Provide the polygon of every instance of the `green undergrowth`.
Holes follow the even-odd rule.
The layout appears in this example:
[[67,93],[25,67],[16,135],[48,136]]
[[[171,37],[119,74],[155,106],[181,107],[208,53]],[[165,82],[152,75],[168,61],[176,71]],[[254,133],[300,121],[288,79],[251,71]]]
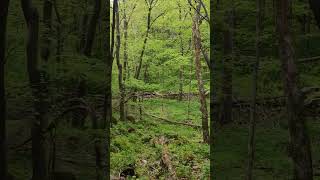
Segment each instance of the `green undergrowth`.
[[[202,143],[202,135],[201,131],[193,128],[180,125],[169,124],[155,118],[143,114],[142,120],[138,119],[134,123],[130,122],[120,122],[112,128],[111,159],[112,173],[116,176],[123,170],[133,165],[137,174],[140,179],[148,179],[152,178],[161,179],[167,179],[168,173],[161,163],[161,157],[163,146],[156,142],[162,136],[166,138],[170,157],[174,168],[179,179],[206,179],[209,175],[209,145]],[[188,105],[187,101],[180,102],[176,100],[151,99],[145,100],[142,104],[144,112],[175,121],[183,121],[187,120],[187,109]],[[201,120],[198,111],[198,102],[191,102],[190,107],[190,122],[194,124],[199,124]],[[133,109],[131,113],[135,111]]]

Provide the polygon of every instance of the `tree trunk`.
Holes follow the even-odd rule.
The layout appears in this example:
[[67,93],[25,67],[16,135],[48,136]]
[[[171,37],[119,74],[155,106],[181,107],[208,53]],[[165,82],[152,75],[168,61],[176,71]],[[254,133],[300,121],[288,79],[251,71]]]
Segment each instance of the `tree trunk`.
[[224,33],[224,55],[223,68],[222,79],[223,77],[222,84],[222,98],[221,111],[221,115],[220,120],[221,124],[224,124],[232,122],[232,71],[233,49],[233,24],[234,24],[233,20],[234,18],[233,11],[228,11],[226,15],[226,21],[228,25]]
[[31,0],[21,0],[22,7],[24,15],[28,28],[28,37],[26,51],[27,49],[27,68],[29,76],[30,86],[31,86],[34,100],[35,118],[32,127],[31,131],[32,137],[32,157],[33,173],[32,180],[49,180],[48,169],[48,164],[47,157],[48,159],[47,146],[47,139],[43,133],[47,127],[47,119],[46,115],[47,111],[47,104],[45,95],[47,94],[47,90],[46,83],[42,82],[43,75],[38,66],[38,50],[39,28],[39,17],[37,9],[33,7]]
[[56,40],[57,38],[56,49],[56,61],[59,62],[61,61],[61,54],[63,50],[63,40],[61,36],[62,36],[62,22],[60,14],[58,10],[57,2],[56,1],[58,0],[54,0],[53,3],[55,4],[53,4],[56,17],[58,23],[57,26],[56,30],[57,35]]
[[200,110],[202,114],[202,124],[203,136],[203,140],[205,143],[209,143],[209,139],[208,118],[208,114],[207,109],[206,98],[203,80],[202,81],[202,77],[201,52],[201,39],[200,35],[199,24],[200,18],[198,13],[196,13],[200,10],[201,6],[200,2],[197,6],[197,11],[196,10],[195,13],[193,20],[192,30],[193,38],[195,53],[195,57],[196,75],[198,83],[199,96],[200,104]]
[[289,13],[290,7],[289,0],[279,0],[277,4],[278,6],[278,19],[279,41],[279,52],[282,65],[282,69],[284,77],[283,82],[284,84],[285,94],[287,98],[287,102],[288,120],[290,136],[290,155],[293,161],[294,167],[294,179],[299,180],[313,180],[313,173],[310,140],[307,131],[305,121],[302,116],[303,102],[303,97],[298,87],[298,74],[296,66],[294,60],[294,51],[292,43],[292,38],[290,30]]
[[80,40],[78,50],[80,54],[84,49],[86,41],[86,35],[88,23],[88,16],[87,12],[84,12],[84,14],[81,20],[80,29]]
[[[214,30],[215,25],[214,24],[214,15],[215,17],[214,8],[214,0],[210,0],[210,63],[209,61],[210,67],[209,65],[210,73],[210,177],[212,180],[215,172],[214,163],[215,163],[214,154],[214,148],[215,150],[214,143],[214,137],[215,139],[214,133],[215,123],[218,119],[218,113],[216,104],[214,103],[217,97],[217,87],[216,89],[217,80],[215,72],[216,72],[215,66],[214,55],[214,45],[215,41]],[[218,7],[218,2],[217,5]]]
[[52,1],[50,0],[44,0],[43,5],[43,15],[44,31],[42,35],[41,52],[41,57],[43,61],[47,62],[49,58],[50,54],[50,46],[51,42],[50,37],[51,33],[52,21]]
[[179,85],[179,101],[182,101],[183,99],[183,67],[181,64],[179,71],[179,82],[180,80]]
[[116,2],[114,8],[116,12],[116,34],[116,38],[117,42],[116,47],[116,51],[115,56],[116,54],[116,59],[118,70],[118,81],[120,96],[120,107],[119,105],[120,111],[120,119],[121,121],[125,121],[126,117],[125,119],[125,96],[123,80],[123,72],[122,65],[120,61],[120,52],[121,40],[120,35],[121,37],[120,30],[120,24],[119,7],[118,2],[119,1],[115,0]]
[[96,29],[98,22],[100,14],[101,8],[101,0],[95,0],[94,11],[89,23],[89,27],[86,36],[85,45],[83,51],[84,55],[89,56],[91,56],[91,53],[95,36],[96,30]]
[[264,15],[264,9],[265,1],[263,0],[256,0],[256,7],[257,11],[256,20],[256,60],[254,66],[253,72],[252,91],[252,98],[250,116],[249,136],[248,149],[248,159],[247,180],[252,180],[253,178],[253,172],[255,153],[255,130],[257,117],[256,108],[257,98],[258,76],[258,72],[260,60],[261,48],[261,44],[262,26]]
[[112,87],[111,89],[112,81],[112,66],[113,62],[112,53],[110,45],[110,39],[111,41],[110,34],[110,1],[106,1],[106,37],[105,41],[106,61],[106,86],[105,93],[104,108],[104,112],[103,125],[102,127],[106,129],[106,138],[107,142],[106,153],[105,161],[106,159],[106,164],[105,168],[107,169],[106,174],[106,180],[110,180],[110,152],[111,154],[110,147],[110,140],[111,142],[110,136],[110,132],[112,116]]
[[148,10],[147,21],[147,29],[145,37],[143,44],[143,46],[140,56],[137,68],[135,75],[135,78],[138,79],[139,79],[140,74],[142,66],[144,53],[146,48],[147,41],[149,36],[149,34],[151,27],[151,15],[152,9],[150,6]]
[[128,26],[129,22],[128,22],[126,13],[126,9],[124,9],[124,23],[123,27],[124,35],[124,66],[123,81],[126,81],[127,77],[128,65]]
[[2,179],[7,180],[8,176],[8,172],[7,151],[7,146],[6,115],[6,109],[5,88],[5,72],[6,42],[6,32],[7,20],[8,12],[9,0],[2,0],[0,3],[0,179]]

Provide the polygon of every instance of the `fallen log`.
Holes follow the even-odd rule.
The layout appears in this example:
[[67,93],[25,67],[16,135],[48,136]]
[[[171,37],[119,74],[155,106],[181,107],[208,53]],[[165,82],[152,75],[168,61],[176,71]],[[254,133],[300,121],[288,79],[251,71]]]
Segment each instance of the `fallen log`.
[[151,117],[158,119],[171,124],[180,125],[188,126],[193,128],[200,129],[203,127],[201,125],[197,125],[188,123],[179,122],[166,119],[162,117],[154,116],[156,115],[149,114],[145,112],[142,113],[144,114]]

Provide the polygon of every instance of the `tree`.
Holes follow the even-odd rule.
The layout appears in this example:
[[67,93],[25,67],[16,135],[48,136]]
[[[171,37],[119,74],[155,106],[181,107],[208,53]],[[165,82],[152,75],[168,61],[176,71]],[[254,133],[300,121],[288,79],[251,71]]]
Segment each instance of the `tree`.
[[38,58],[39,24],[39,17],[38,12],[36,8],[32,6],[32,0],[21,0],[22,9],[28,29],[28,37],[26,49],[27,53],[27,67],[29,78],[30,85],[32,90],[33,97],[34,99],[35,119],[32,125],[31,133],[32,141],[32,155],[33,175],[32,180],[48,180],[49,178],[47,156],[47,144],[46,138],[44,134],[47,128],[47,119],[46,115],[47,111],[47,103],[45,100],[47,92],[46,84],[43,80],[43,74],[40,70],[38,66]]
[[317,0],[309,0],[310,7],[312,10],[314,14],[315,18],[317,22],[318,27],[320,28],[320,2]]
[[6,132],[7,134],[6,127],[6,109],[5,88],[5,76],[6,48],[6,32],[7,20],[8,12],[9,0],[4,0],[0,2],[0,179],[2,179],[6,180],[8,177],[7,151],[7,137]]
[[201,40],[199,27],[200,23],[200,15],[196,12],[199,12],[201,7],[201,3],[197,3],[197,9],[194,16],[193,21],[192,29],[193,41],[194,45],[195,57],[196,75],[198,83],[199,98],[200,104],[200,110],[202,114],[202,124],[203,136],[203,140],[205,143],[209,143],[209,137],[208,118],[208,114],[207,109],[206,98],[203,80],[202,79],[201,51]]
[[146,47],[146,46],[149,36],[150,31],[152,26],[158,18],[159,18],[165,14],[163,13],[159,14],[158,16],[153,19],[152,18],[152,11],[157,4],[158,4],[158,0],[145,0],[146,4],[148,8],[147,23],[147,28],[144,40],[143,45],[139,59],[139,60],[136,72],[134,77],[137,79],[139,79],[140,74],[143,62],[143,58]]
[[52,23],[52,10],[53,5],[51,0],[44,0],[43,5],[43,14],[44,32],[42,33],[41,54],[41,58],[46,62],[48,61],[50,54],[50,46],[51,42],[50,39]]
[[120,27],[120,23],[119,8],[118,1],[116,0],[116,2],[114,8],[116,12],[116,20],[115,24],[116,28],[116,41],[117,39],[116,46],[116,51],[115,53],[118,70],[118,82],[120,94],[120,107],[119,105],[120,111],[120,120],[123,121],[126,119],[125,114],[125,92],[123,80],[123,69],[122,64],[120,61],[120,52],[121,40]]
[[301,180],[313,180],[313,172],[310,140],[307,132],[305,119],[302,115],[304,98],[301,92],[298,87],[298,73],[297,68],[294,61],[295,55],[294,49],[292,43],[292,38],[290,30],[290,25],[289,18],[290,0],[278,0],[277,3],[277,9],[279,40],[279,52],[283,74],[283,81],[285,92],[287,99],[287,114],[290,136],[290,146],[289,151],[291,157],[294,165],[294,179]]
[[232,122],[232,107],[233,103],[232,90],[232,81],[233,51],[233,45],[234,47],[233,39],[234,17],[234,10],[228,10],[226,13],[225,21],[227,27],[225,28],[223,38],[224,36],[224,57],[223,61],[222,80],[222,96],[220,122],[222,124],[224,124]]
[[111,85],[112,81],[112,67],[113,61],[111,48],[110,43],[110,7],[110,1],[106,1],[106,37],[104,45],[105,45],[106,57],[106,62],[105,60],[106,66],[106,87],[105,91],[104,108],[104,117],[103,128],[106,128],[106,137],[107,141],[106,154],[105,160],[106,158],[106,167],[107,171],[106,176],[106,180],[110,180],[110,152],[111,154],[110,147],[110,143],[111,139],[110,136],[110,132],[112,116],[112,89]]
[[256,58],[253,70],[252,91],[252,98],[250,116],[249,134],[248,151],[248,159],[247,180],[252,180],[253,178],[253,172],[255,153],[255,131],[257,116],[256,108],[257,98],[258,76],[259,65],[260,61],[261,51],[261,41],[262,29],[264,14],[264,9],[265,1],[263,0],[256,0],[256,7],[257,11],[256,20]]
[[[135,9],[137,4],[134,4],[133,6],[130,14],[127,14],[127,4],[125,0],[123,0],[123,5],[124,3],[123,10],[123,23],[124,41],[124,45],[123,52],[124,56],[123,67],[123,81],[125,82],[127,78],[128,70],[128,27],[133,13]],[[124,92],[125,90],[125,85],[124,87]]]
[[86,56],[90,56],[91,54],[92,49],[95,36],[96,30],[96,29],[98,22],[100,14],[101,8],[101,0],[95,0],[94,10],[93,15],[92,15],[89,23],[88,30],[86,36],[85,43],[84,47],[83,52]]
[[210,28],[210,60],[209,64],[210,74],[210,173],[211,177],[213,175],[215,170],[214,169],[214,131],[215,123],[218,119],[217,107],[215,103],[216,99],[216,93],[215,82],[216,84],[215,78],[216,80],[215,71],[214,51],[214,45],[215,41],[214,36],[214,0],[210,0],[210,24],[209,22]]

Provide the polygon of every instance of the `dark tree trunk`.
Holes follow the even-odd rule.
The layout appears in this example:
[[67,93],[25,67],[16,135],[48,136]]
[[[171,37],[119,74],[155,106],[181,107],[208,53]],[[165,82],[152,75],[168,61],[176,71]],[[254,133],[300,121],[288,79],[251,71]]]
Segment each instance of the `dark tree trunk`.
[[96,170],[96,180],[103,180],[103,174],[102,176],[103,169],[102,158],[103,160],[102,153],[102,149],[101,142],[100,140],[96,140],[94,150],[95,148],[95,154],[96,160],[95,158]]
[[252,91],[252,98],[250,116],[249,136],[248,149],[248,153],[247,180],[252,180],[253,178],[254,161],[255,155],[255,131],[257,116],[256,108],[257,98],[258,76],[259,65],[260,61],[261,51],[261,39],[263,24],[265,0],[256,0],[256,7],[257,11],[256,20],[256,59],[253,70]]
[[7,180],[8,176],[7,152],[7,146],[6,115],[6,108],[5,89],[5,64],[6,58],[5,60],[6,44],[6,32],[7,20],[8,12],[9,0],[2,0],[0,3],[0,179],[2,179]]
[[86,36],[85,45],[83,51],[84,55],[89,56],[91,55],[91,53],[95,36],[96,30],[97,25],[99,20],[101,8],[101,0],[95,0],[94,11],[89,23],[89,27]]
[[200,17],[198,13],[196,12],[200,10],[201,4],[199,4],[201,3],[197,4],[197,11],[195,11],[195,14],[193,19],[192,32],[194,45],[195,51],[195,57],[196,75],[198,83],[199,96],[200,106],[200,110],[202,114],[202,122],[203,140],[205,143],[209,143],[209,135],[208,118],[208,114],[207,107],[206,98],[203,80],[202,79],[202,75],[201,54],[201,41],[199,25]]
[[210,73],[210,177],[212,180],[215,174],[214,161],[215,163],[214,154],[214,148],[215,150],[214,141],[214,137],[215,139],[214,133],[215,123],[218,119],[218,114],[217,107],[215,103],[217,95],[216,90],[217,90],[216,85],[217,81],[216,80],[216,73],[214,57],[214,46],[215,42],[214,35],[214,15],[215,17],[214,8],[214,0],[210,0],[210,63],[209,61],[210,67],[209,65]]
[[106,180],[110,180],[110,152],[111,154],[110,147],[110,140],[111,142],[110,136],[110,132],[112,116],[112,67],[113,61],[111,48],[110,43],[111,38],[110,37],[110,1],[106,1],[106,37],[105,41],[106,61],[106,87],[105,91],[104,110],[104,114],[103,123],[102,127],[106,129],[106,138],[107,142],[106,153],[105,161],[106,159],[106,165],[105,167],[107,171],[106,172]]
[[290,145],[289,152],[293,162],[294,166],[294,180],[313,180],[313,172],[310,140],[308,135],[304,118],[302,115],[303,107],[303,97],[298,87],[298,72],[294,60],[295,57],[294,50],[292,43],[292,38],[290,30],[289,14],[290,8],[290,4],[289,0],[279,0],[277,4],[278,6],[278,20],[279,42],[279,49],[280,57],[282,65],[282,69],[284,78],[283,80],[284,84],[285,94],[287,98],[287,112],[290,136]]
[[310,7],[312,10],[316,20],[318,26],[320,29],[320,1],[318,0],[309,0]]
[[47,140],[43,132],[45,132],[47,127],[47,119],[46,115],[47,111],[47,105],[46,99],[47,89],[46,84],[42,81],[44,77],[42,73],[38,67],[38,58],[39,24],[39,17],[37,9],[33,7],[31,0],[21,0],[22,8],[27,25],[28,29],[28,37],[26,50],[27,52],[27,68],[29,76],[30,86],[31,86],[34,100],[35,118],[32,127],[31,131],[32,137],[32,157],[33,173],[32,180],[49,180],[48,169],[48,164],[47,157],[48,159],[47,146]]
[[63,50],[63,46],[62,31],[62,22],[60,14],[58,10],[57,2],[56,1],[58,0],[54,0],[53,3],[55,4],[53,4],[56,17],[58,23],[56,28],[57,38],[56,36],[57,41],[56,46],[56,61],[59,62],[61,61],[61,54]]
[[232,81],[233,51],[233,32],[234,16],[233,11],[228,11],[226,15],[226,24],[228,24],[228,26],[224,32],[224,52],[223,71],[222,76],[223,80],[222,85],[222,98],[221,111],[221,115],[220,120],[221,124],[224,124],[232,122]]
[[80,40],[78,50],[80,54],[84,49],[86,41],[86,35],[88,23],[88,15],[85,11],[84,14],[81,20],[80,29]]
[[41,52],[41,57],[43,61],[47,62],[49,58],[50,54],[50,46],[51,42],[50,37],[52,30],[51,32],[52,22],[52,6],[53,8],[52,1],[50,0],[44,0],[43,9],[43,15],[44,31],[42,35]]

